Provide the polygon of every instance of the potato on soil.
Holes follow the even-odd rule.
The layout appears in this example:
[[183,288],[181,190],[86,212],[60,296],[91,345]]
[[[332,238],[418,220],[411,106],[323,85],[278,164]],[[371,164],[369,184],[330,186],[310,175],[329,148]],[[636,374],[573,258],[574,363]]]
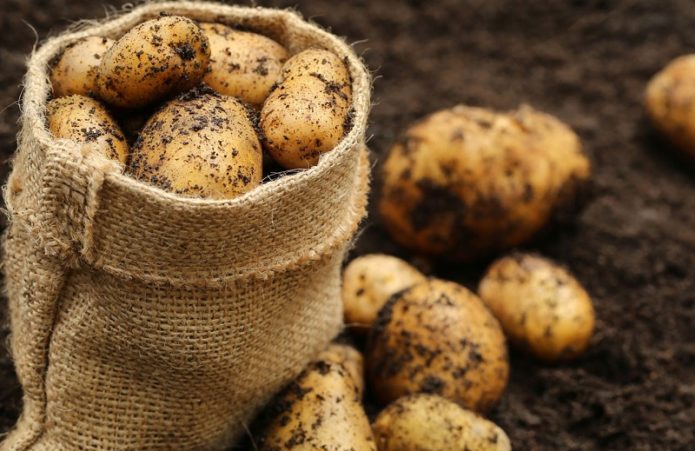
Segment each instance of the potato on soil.
[[97,91],[97,73],[104,54],[108,51],[115,41],[109,38],[93,36],[81,39],[71,44],[53,61],[50,76],[54,97],[59,97],[77,94],[88,96],[93,96]]
[[329,344],[328,348],[320,353],[318,359],[343,365],[351,377],[355,386],[358,390],[360,397],[364,392],[364,359],[362,354],[355,348],[347,344],[337,342]]
[[47,111],[48,128],[54,137],[72,140],[81,143],[93,145],[100,152],[107,157],[125,165],[129,150],[126,138],[116,122],[102,104],[92,98],[80,95],[73,95],[54,99],[48,102]]
[[427,279],[422,273],[406,262],[396,257],[382,254],[371,254],[359,257],[351,261],[344,270],[342,292],[345,323],[357,331],[367,331],[372,325],[380,310],[392,295]]
[[678,57],[652,78],[646,89],[645,97],[646,109],[653,124],[674,144],[695,158],[695,54]]
[[505,339],[500,325],[477,296],[458,284],[434,279],[414,286],[391,298],[381,311],[372,329],[366,353],[369,383],[373,393],[383,405],[405,395],[419,393],[437,394],[475,411],[485,411],[499,400],[507,383],[509,368]]
[[283,66],[282,81],[271,93],[262,108],[260,122],[264,138],[264,145],[274,159],[285,168],[309,168],[318,162],[320,155],[331,150],[338,144],[350,127],[351,110],[351,96],[350,75],[346,66],[340,58],[331,52],[318,49],[309,49],[291,57]]
[[511,443],[505,432],[495,424],[448,400],[435,395],[419,394],[398,399],[379,414],[372,426],[379,451],[511,451]]
[[255,106],[260,107],[268,96],[273,85],[281,79],[282,66],[289,55],[284,47],[268,37],[255,33],[235,30],[222,24],[204,23],[200,25],[208,38],[210,45],[210,64],[204,82],[219,93],[236,97],[245,102]]
[[102,99],[116,106],[132,108],[139,107],[152,103],[165,97],[186,91],[198,85],[202,79],[208,67],[210,54],[208,39],[198,25],[188,18],[176,16],[165,16],[142,23],[133,28],[119,39],[106,53],[102,59],[99,69],[98,90]]
[[148,121],[133,148],[130,171],[138,179],[172,192],[188,196],[218,199],[232,198],[248,191],[260,184],[262,177],[262,150],[247,110],[243,104],[231,97],[221,96],[210,90],[194,90],[168,103]]
[[344,366],[329,360],[319,360],[310,364],[298,378],[286,388],[266,410],[261,419],[262,431],[257,440],[259,450],[264,451],[299,450],[353,451],[375,451],[376,447],[368,419],[360,402],[360,395],[352,380],[351,376]]
[[381,187],[378,207],[384,223],[393,238],[402,245],[420,253],[460,260],[471,260],[492,252],[516,246],[531,239],[558,213],[576,209],[576,199],[590,176],[590,162],[584,154],[578,137],[569,127],[553,117],[525,106],[508,113],[499,113],[481,108],[459,106],[437,112],[410,126],[400,141],[391,148],[381,171]]
[[516,254],[499,259],[493,263],[481,281],[479,288],[480,296],[499,321],[511,343],[544,360],[553,361],[571,359],[583,353],[588,346],[594,329],[595,316],[591,298],[575,278],[568,271],[549,260],[532,254]]

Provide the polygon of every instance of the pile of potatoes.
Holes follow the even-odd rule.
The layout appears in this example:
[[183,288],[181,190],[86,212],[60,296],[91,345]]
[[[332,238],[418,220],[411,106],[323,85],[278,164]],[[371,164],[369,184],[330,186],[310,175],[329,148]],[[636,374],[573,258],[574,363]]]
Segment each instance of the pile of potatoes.
[[47,126],[56,138],[69,139],[93,148],[122,165],[125,172],[139,180],[180,195],[214,199],[229,199],[249,191],[260,184],[274,163],[276,170],[309,168],[317,163],[321,155],[333,149],[349,130],[351,122],[351,79],[346,63],[330,51],[313,48],[292,55],[279,43],[263,35],[235,29],[220,23],[198,23],[186,17],[163,16],[137,25],[117,40],[104,37],[87,37],[73,43],[54,59],[51,70],[53,97],[47,105]]

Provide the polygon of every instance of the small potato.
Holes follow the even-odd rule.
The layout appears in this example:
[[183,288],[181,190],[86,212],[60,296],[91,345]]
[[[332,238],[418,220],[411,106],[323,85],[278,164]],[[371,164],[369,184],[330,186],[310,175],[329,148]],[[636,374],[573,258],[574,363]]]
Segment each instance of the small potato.
[[564,269],[553,262],[538,256],[527,254],[516,254],[499,259],[493,263],[481,281],[479,288],[480,296],[499,321],[511,343],[542,359],[549,361],[567,360],[576,357],[584,352],[588,346],[594,329],[595,316],[591,298],[575,278]]
[[310,364],[299,377],[284,390],[268,408],[261,420],[262,431],[257,440],[258,449],[262,451],[293,450],[370,451],[376,451],[374,439],[367,416],[360,402],[360,395],[348,371],[341,365],[331,361],[319,360]]
[[671,142],[695,158],[695,54],[678,57],[652,78],[646,89],[645,98],[646,110],[653,123]]
[[165,16],[142,23],[133,28],[119,39],[104,56],[99,68],[98,91],[102,99],[116,106],[132,108],[144,106],[168,96],[189,90],[200,83],[208,67],[210,55],[210,51],[208,39],[198,25],[188,18],[176,16]]
[[283,67],[282,82],[271,92],[262,109],[260,123],[264,138],[265,147],[274,159],[285,168],[309,168],[318,162],[320,155],[331,150],[337,145],[349,128],[351,101],[350,75],[346,66],[335,54],[325,50],[308,49],[290,58]]
[[442,397],[424,394],[419,394],[398,399],[379,414],[372,426],[379,451],[511,451],[511,443],[505,432],[495,424],[477,415]]
[[284,47],[273,40],[260,34],[235,30],[222,24],[204,23],[200,25],[208,38],[210,45],[210,63],[208,71],[204,78],[204,82],[219,93],[236,97],[245,102],[255,106],[260,107],[268,96],[273,85],[281,79],[282,66],[289,55]]
[[77,94],[88,96],[93,96],[97,91],[97,73],[103,56],[108,51],[115,41],[109,38],[93,36],[81,39],[68,46],[53,62],[50,76],[54,97],[59,97]]
[[341,343],[331,343],[328,348],[320,353],[318,359],[343,365],[351,377],[361,397],[364,392],[364,359],[361,353],[352,346]]
[[125,164],[129,151],[126,138],[116,122],[102,104],[92,98],[80,95],[72,95],[51,100],[47,106],[47,112],[48,128],[54,137],[68,139],[87,144],[92,144],[105,156],[120,163]]
[[232,198],[248,191],[260,184],[262,177],[262,150],[246,108],[237,100],[231,97],[221,96],[208,89],[192,91],[167,104],[148,121],[133,149],[130,172],[138,179],[172,192],[189,196],[217,199]]
[[345,323],[359,331],[367,331],[372,325],[380,310],[392,295],[413,285],[428,279],[415,268],[399,258],[381,254],[372,254],[359,257],[351,261],[345,269],[343,275],[342,298],[343,298]]
[[370,386],[377,399],[384,405],[402,396],[418,393],[438,394],[474,411],[485,411],[499,400],[507,383],[509,368],[505,339],[499,324],[477,296],[458,284],[434,279],[414,286],[391,298],[381,311],[372,329],[366,356]]
[[498,113],[480,108],[458,106],[429,115],[409,128],[402,139],[391,148],[381,171],[381,187],[378,206],[384,225],[398,243],[417,252],[453,259],[469,261],[490,253],[522,244],[536,235],[556,213],[574,206],[577,195],[590,176],[590,162],[583,153],[579,139],[571,129],[557,119],[526,106],[510,113]]

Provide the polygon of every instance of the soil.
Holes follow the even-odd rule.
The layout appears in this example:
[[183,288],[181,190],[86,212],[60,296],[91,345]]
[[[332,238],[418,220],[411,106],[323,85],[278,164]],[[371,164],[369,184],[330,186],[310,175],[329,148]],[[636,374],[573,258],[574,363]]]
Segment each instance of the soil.
[[[644,117],[641,98],[646,81],[669,60],[695,48],[694,11],[691,0],[576,0],[568,1],[538,0],[522,2],[483,0],[387,0],[328,2],[318,0],[271,2],[274,6],[296,6],[303,14],[352,41],[376,75],[370,145],[377,162],[407,124],[431,111],[461,102],[507,110],[525,102],[565,119],[579,133],[595,165],[593,198],[573,224],[556,229],[528,247],[566,263],[594,296],[599,325],[588,354],[569,364],[550,366],[513,352],[511,383],[501,403],[492,412],[490,417],[506,430],[518,450],[695,450],[695,167],[652,132]],[[35,42],[57,32],[75,19],[103,16],[103,3],[81,0],[0,0],[0,61],[0,151],[7,160],[15,149],[17,105],[25,59]],[[391,242],[380,226],[378,217],[370,215],[352,254],[379,251],[405,256],[433,274],[474,286],[487,261],[465,266],[414,259]],[[21,391],[4,347],[0,354],[0,433],[7,431],[18,417]],[[5,343],[8,327],[0,328],[0,342]],[[7,324],[4,301],[0,323]]]

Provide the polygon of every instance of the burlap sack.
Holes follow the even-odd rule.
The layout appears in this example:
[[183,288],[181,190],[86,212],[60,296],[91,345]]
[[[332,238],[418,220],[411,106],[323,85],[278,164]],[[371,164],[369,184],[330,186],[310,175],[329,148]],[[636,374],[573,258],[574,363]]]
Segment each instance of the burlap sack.
[[[339,270],[345,249],[365,211],[368,171],[363,144],[369,104],[370,78],[360,61],[343,41],[287,11],[187,2],[147,4],[102,24],[83,26],[81,30],[49,40],[30,59],[25,85],[20,143],[5,195],[11,223],[5,237],[5,266],[11,316],[11,349],[24,391],[23,413],[16,427],[0,446],[2,450],[73,450],[77,449],[186,450],[224,449],[238,438],[255,413],[341,329]],[[353,80],[354,124],[346,138],[313,169],[271,182],[236,200],[217,201],[182,198],[132,180],[88,147],[53,139],[45,128],[45,104],[50,92],[46,65],[63,47],[81,37],[91,35],[117,37],[136,24],[164,12],[256,30],[277,39],[294,52],[310,47],[324,47],[347,59]]]

